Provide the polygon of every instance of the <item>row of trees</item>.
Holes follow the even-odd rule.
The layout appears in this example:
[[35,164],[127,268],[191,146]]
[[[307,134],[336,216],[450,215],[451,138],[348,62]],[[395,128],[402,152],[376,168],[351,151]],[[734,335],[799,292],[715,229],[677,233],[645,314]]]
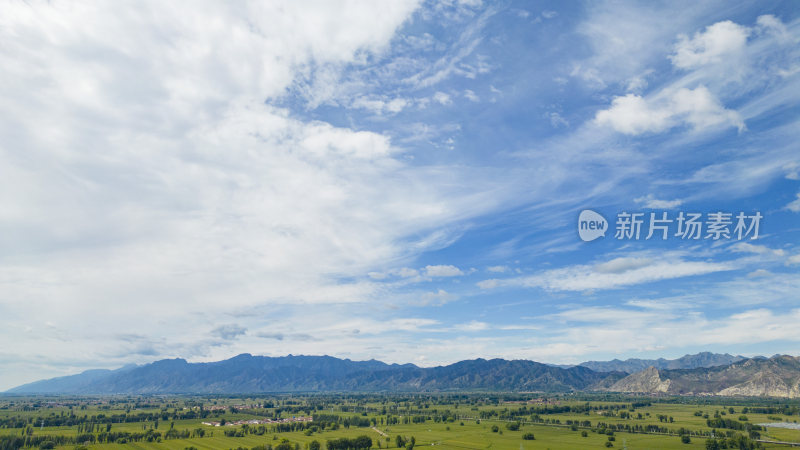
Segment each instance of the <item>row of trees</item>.
[[352,439],[343,438],[328,440],[326,444],[328,450],[369,450],[372,446],[373,442],[370,436],[362,435]]

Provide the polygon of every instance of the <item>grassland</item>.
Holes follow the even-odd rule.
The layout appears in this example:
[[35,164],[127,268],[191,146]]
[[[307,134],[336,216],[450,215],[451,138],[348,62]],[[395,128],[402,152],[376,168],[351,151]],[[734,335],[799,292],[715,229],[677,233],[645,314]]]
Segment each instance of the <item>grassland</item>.
[[[781,400],[690,398],[662,398],[567,395],[543,397],[539,394],[343,395],[268,395],[253,397],[0,397],[0,448],[18,448],[22,445],[62,448],[199,449],[279,448],[307,449],[315,440],[325,449],[328,441],[365,435],[372,439],[372,448],[397,448],[397,436],[409,441],[414,437],[415,447],[433,447],[445,449],[679,449],[706,448],[709,437],[739,437],[737,445],[721,440],[722,447],[790,448],[786,445],[764,441],[800,442],[800,430],[776,428],[759,429],[752,424],[800,421],[797,403]],[[242,420],[287,419],[301,416],[315,416],[311,423],[263,424],[208,426],[202,422],[232,422]],[[709,427],[709,420],[736,428]],[[522,438],[533,433],[534,440]]]

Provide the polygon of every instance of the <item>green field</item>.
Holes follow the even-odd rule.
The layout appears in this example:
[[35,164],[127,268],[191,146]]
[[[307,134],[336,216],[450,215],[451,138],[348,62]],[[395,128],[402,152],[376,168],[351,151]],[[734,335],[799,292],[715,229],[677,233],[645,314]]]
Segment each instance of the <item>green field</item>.
[[[374,448],[398,448],[398,437],[417,448],[428,447],[460,449],[578,449],[586,448],[673,449],[708,448],[710,437],[715,437],[719,448],[792,448],[767,441],[800,443],[800,430],[752,426],[761,423],[800,421],[797,402],[767,399],[662,398],[576,395],[547,396],[546,400],[539,394],[470,394],[269,395],[253,397],[0,397],[0,448],[102,448],[221,449],[256,448],[307,449],[316,441],[324,449],[329,441],[368,436]],[[286,419],[313,416],[315,421],[272,424],[229,425],[240,420]],[[226,421],[219,427],[201,423]]]

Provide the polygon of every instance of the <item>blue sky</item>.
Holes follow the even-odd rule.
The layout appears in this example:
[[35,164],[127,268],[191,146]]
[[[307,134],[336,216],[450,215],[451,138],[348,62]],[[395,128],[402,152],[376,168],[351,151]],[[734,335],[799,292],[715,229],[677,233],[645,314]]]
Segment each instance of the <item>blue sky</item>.
[[[90,4],[29,2],[7,5],[0,24],[0,293],[0,389],[40,378],[171,357],[208,362],[247,352],[260,355],[319,354],[432,366],[480,356],[562,363],[629,357],[674,357],[705,350],[741,354],[800,353],[800,148],[800,9],[795,2],[408,2],[172,3]],[[618,213],[729,213],[762,214],[758,239],[614,239],[613,232],[587,243],[577,233],[578,214],[586,208],[602,214],[613,228]]]

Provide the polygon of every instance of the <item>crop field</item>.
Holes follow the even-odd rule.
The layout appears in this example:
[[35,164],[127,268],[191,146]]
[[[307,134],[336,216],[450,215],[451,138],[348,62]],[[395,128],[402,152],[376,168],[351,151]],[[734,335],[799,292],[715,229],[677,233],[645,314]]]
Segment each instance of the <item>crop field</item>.
[[433,447],[445,449],[593,449],[791,448],[792,442],[800,446],[800,429],[758,426],[764,423],[797,423],[800,419],[798,401],[770,399],[625,397],[616,395],[454,394],[269,395],[234,397],[197,396],[33,397],[0,397],[0,449],[33,448],[226,449],[281,449],[411,448]]

